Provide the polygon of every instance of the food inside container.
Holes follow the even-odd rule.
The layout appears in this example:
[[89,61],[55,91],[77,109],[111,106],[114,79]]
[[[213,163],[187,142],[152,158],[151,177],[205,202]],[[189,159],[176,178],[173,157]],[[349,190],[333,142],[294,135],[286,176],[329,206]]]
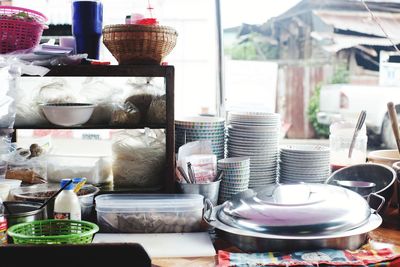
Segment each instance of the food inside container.
[[199,230],[202,218],[203,200],[203,196],[196,194],[115,194],[105,194],[95,197],[97,216],[97,222],[102,232],[139,233],[169,233],[194,232]]
[[125,130],[118,133],[114,136],[112,145],[113,161],[112,167],[113,177],[113,183],[115,188],[140,188],[161,187],[163,180],[166,161],[165,144],[165,133],[161,130],[157,129],[153,130],[147,129],[143,130]]
[[48,160],[47,173],[48,181],[53,182],[60,182],[61,179],[77,177],[85,177],[88,184],[98,185],[110,183],[112,181],[111,168],[111,157],[103,156],[83,156],[61,155],[49,155]]

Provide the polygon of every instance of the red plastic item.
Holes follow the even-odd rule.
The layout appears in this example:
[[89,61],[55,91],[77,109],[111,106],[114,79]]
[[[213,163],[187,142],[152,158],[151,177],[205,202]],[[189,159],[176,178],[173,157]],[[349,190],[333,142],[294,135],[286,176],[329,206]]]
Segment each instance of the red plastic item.
[[42,36],[43,30],[47,28],[45,24],[47,17],[41,13],[36,11],[24,8],[9,6],[0,6],[0,53],[2,54],[20,50],[32,48],[38,45]]
[[136,22],[136,24],[145,25],[157,25],[158,23],[157,19],[153,18],[143,18],[145,19],[141,19]]

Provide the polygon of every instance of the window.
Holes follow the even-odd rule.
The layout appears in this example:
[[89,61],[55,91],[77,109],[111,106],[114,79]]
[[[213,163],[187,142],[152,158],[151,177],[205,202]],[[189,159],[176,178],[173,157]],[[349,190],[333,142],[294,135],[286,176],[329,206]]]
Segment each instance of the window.
[[[179,34],[177,44],[171,54],[166,58],[166,62],[175,66],[175,116],[186,116],[197,115],[203,112],[216,114],[217,74],[216,66],[217,56],[216,28],[215,17],[215,4],[213,0],[154,0],[150,2],[154,7],[153,13],[159,20],[161,24],[167,25],[175,28]],[[49,16],[49,24],[71,24],[71,0],[39,0],[35,1],[27,0],[14,0],[13,5],[25,7],[37,10]],[[148,0],[133,1],[119,0],[102,0],[103,6],[103,25],[124,23],[126,14],[139,13],[148,16],[147,6]],[[102,44],[101,49],[101,59],[117,62]]]
[[[176,68],[175,92],[175,113],[177,117],[204,114],[217,114],[223,104],[222,110],[230,110],[234,109],[279,112],[282,116],[288,138],[310,138],[327,135],[328,129],[318,116],[318,110],[334,113],[331,118],[350,114],[353,119],[363,106],[355,110],[340,111],[340,104],[336,107],[320,107],[318,93],[328,83],[347,83],[355,85],[376,86],[392,84],[397,66],[397,62],[383,62],[379,56],[395,50],[387,35],[393,39],[397,45],[400,38],[400,20],[398,16],[400,5],[393,2],[371,1],[367,2],[370,9],[380,21],[386,33],[379,27],[361,1],[344,1],[334,0],[328,1],[292,0],[278,1],[250,0],[245,2],[237,0],[151,0],[155,15],[161,23],[176,28],[179,34],[177,46],[165,60]],[[49,0],[14,0],[13,4],[39,10],[48,15],[51,23],[58,24],[70,23],[71,13],[70,9],[71,1]],[[104,0],[104,24],[123,23],[126,15],[132,13],[146,13],[147,1]],[[220,92],[219,78],[217,24],[220,18],[223,38],[222,82],[224,91]],[[367,119],[367,126],[377,135],[381,135],[383,115],[373,123]],[[115,61],[103,46],[103,59]],[[216,7],[219,3],[220,17],[217,16]],[[223,96],[223,101],[219,103],[218,95]]]

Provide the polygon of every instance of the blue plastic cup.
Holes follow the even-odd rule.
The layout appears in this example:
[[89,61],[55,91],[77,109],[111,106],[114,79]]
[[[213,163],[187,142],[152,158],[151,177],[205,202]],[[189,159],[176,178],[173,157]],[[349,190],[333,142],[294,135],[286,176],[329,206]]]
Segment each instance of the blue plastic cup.
[[99,1],[74,1],[72,4],[72,33],[75,38],[76,44],[76,53],[80,54],[87,53],[89,59],[99,59],[100,39],[102,34],[103,14],[103,4]]

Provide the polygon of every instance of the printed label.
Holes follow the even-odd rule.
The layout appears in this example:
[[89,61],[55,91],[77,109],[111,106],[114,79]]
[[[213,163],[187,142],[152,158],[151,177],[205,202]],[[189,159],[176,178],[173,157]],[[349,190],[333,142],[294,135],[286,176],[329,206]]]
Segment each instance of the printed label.
[[7,242],[7,221],[5,217],[4,216],[0,216],[0,244],[6,244]]
[[61,220],[69,220],[71,216],[71,214],[69,213],[54,212],[54,219]]

